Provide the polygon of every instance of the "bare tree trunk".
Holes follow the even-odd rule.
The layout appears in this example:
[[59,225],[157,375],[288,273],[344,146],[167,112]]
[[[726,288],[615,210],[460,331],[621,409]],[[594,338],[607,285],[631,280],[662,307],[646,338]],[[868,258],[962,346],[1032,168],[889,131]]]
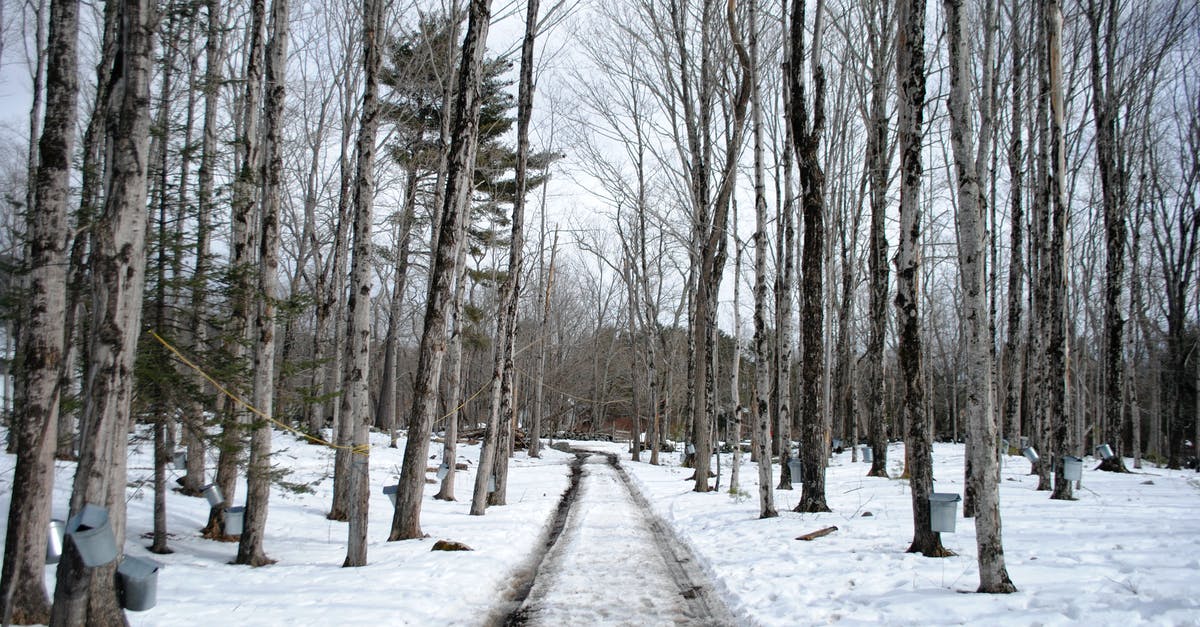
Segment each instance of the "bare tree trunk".
[[[734,98],[730,135],[726,143],[726,161],[719,175],[717,192],[709,204],[706,191],[693,191],[693,196],[702,206],[705,214],[711,207],[711,220],[698,220],[704,226],[699,234],[695,292],[689,333],[695,348],[691,361],[695,364],[694,389],[690,411],[693,421],[692,436],[696,452],[695,459],[694,491],[705,492],[711,488],[708,483],[712,450],[712,425],[710,421],[713,409],[709,388],[715,375],[710,363],[712,345],[710,331],[714,328],[717,297],[725,256],[723,252],[735,168],[746,125],[745,121],[752,86],[749,54],[741,40],[736,24],[735,5],[727,5],[726,20],[733,46],[739,61],[739,76]],[[692,179],[701,175],[693,172]]]
[[769,404],[772,370],[769,357],[769,332],[767,326],[767,299],[766,260],[770,253],[767,235],[767,205],[765,189],[763,121],[758,54],[759,49],[758,2],[752,2],[750,6],[750,44],[752,92],[751,96],[754,172],[753,176],[756,230],[754,236],[755,255],[754,318],[755,397],[753,413],[753,447],[758,469],[759,519],[778,517],[773,495],[770,446],[771,414]]
[[1067,376],[1065,361],[1066,342],[1065,333],[1066,287],[1066,245],[1068,213],[1065,185],[1065,133],[1061,53],[1062,15],[1059,0],[1048,0],[1044,6],[1047,36],[1047,53],[1050,90],[1051,172],[1050,182],[1051,216],[1050,248],[1043,275],[1047,287],[1048,315],[1045,321],[1046,333],[1047,422],[1052,432],[1050,446],[1053,452],[1054,490],[1050,498],[1068,500],[1074,499],[1072,484],[1062,476],[1063,457],[1073,452],[1066,406]]
[[[515,168],[515,184],[516,190],[511,218],[508,268],[498,294],[498,318],[494,368],[491,383],[491,408],[472,500],[471,515],[483,515],[487,505],[504,505],[506,497],[507,452],[500,448],[499,430],[504,428],[504,422],[511,422],[512,400],[513,355],[524,241],[524,215],[529,149],[529,127],[534,93],[533,68],[539,6],[539,0],[527,0],[526,27],[522,43],[517,116],[517,160]],[[485,473],[496,477],[495,490],[488,494]],[[498,465],[503,472],[495,472]],[[511,429],[507,429],[509,436],[511,442]],[[506,405],[509,416],[503,410]]]
[[271,444],[272,426],[268,419],[274,415],[276,306],[282,295],[279,280],[279,221],[281,198],[282,158],[280,145],[286,90],[285,78],[288,40],[288,0],[272,0],[267,49],[266,84],[263,118],[264,127],[262,168],[259,179],[262,183],[262,205],[260,219],[258,287],[260,296],[254,328],[256,339],[254,346],[254,405],[263,415],[253,419],[247,473],[247,496],[244,525],[235,562],[259,567],[274,562],[264,554],[263,544],[271,482]]
[[[535,395],[533,417],[533,423],[530,429],[529,440],[530,444],[529,455],[533,457],[540,457],[540,437],[542,430],[544,405],[544,386],[546,366],[546,339],[550,318],[550,299],[557,251],[558,233],[556,228],[548,268],[539,267],[539,273],[542,283],[539,290],[540,294],[542,314],[538,342],[537,372],[535,386]],[[542,218],[541,241],[545,242],[545,213],[543,210]],[[655,444],[651,456],[651,464],[657,463],[657,447]],[[657,407],[654,407],[655,419],[654,426],[657,426]],[[539,262],[544,259],[544,251],[539,254]],[[653,426],[651,440],[656,442],[654,438],[655,431]]]
[[[259,133],[262,92],[263,53],[263,33],[265,18],[265,0],[253,0],[247,35],[246,67],[244,77],[244,92],[238,142],[238,169],[233,185],[231,226],[232,236],[229,275],[232,289],[230,322],[224,339],[225,349],[231,362],[240,363],[246,356],[246,341],[250,332],[253,267],[257,197],[261,179]],[[204,535],[210,538],[226,538],[222,513],[235,499],[239,458],[243,451],[243,430],[249,421],[245,410],[229,399],[225,398],[215,483],[225,501],[212,507]]]
[[365,566],[367,562],[367,524],[370,487],[369,478],[369,432],[371,424],[369,385],[370,376],[372,227],[373,205],[376,186],[374,173],[376,139],[380,116],[378,86],[382,55],[380,38],[384,37],[383,0],[363,0],[363,52],[364,84],[357,151],[358,160],[354,196],[355,207],[353,257],[351,269],[351,291],[349,299],[343,383],[345,387],[340,410],[345,419],[353,424],[353,447],[348,487],[349,503],[348,548],[343,567]]
[[[435,258],[430,272],[430,284],[409,422],[408,436],[389,541],[422,537],[420,516],[430,429],[436,413],[438,382],[446,349],[446,315],[451,302],[451,285],[457,273],[454,257],[459,241],[463,237],[469,211],[468,203],[478,135],[480,102],[478,89],[491,5],[490,0],[471,0],[468,27],[464,40],[459,82],[453,110],[452,136]],[[477,476],[476,491],[481,483]]]
[[908,552],[918,552],[928,557],[942,557],[952,555],[940,542],[940,534],[931,530],[929,499],[933,491],[932,453],[922,377],[919,302],[921,291],[920,243],[922,214],[919,199],[922,176],[921,154],[925,92],[924,28],[926,9],[925,0],[906,0],[897,7],[898,142],[900,158],[900,236],[897,257],[897,295],[895,300],[899,332],[898,363],[903,389],[901,411],[907,430],[906,453],[906,471],[910,478],[914,533]]
[[818,0],[811,55],[813,82],[812,116],[810,121],[803,70],[805,51],[805,2],[793,2],[791,17],[791,43],[788,88],[790,92],[793,143],[798,160],[803,198],[804,239],[802,257],[802,340],[804,355],[801,372],[800,455],[803,465],[803,492],[795,512],[830,512],[825,497],[825,466],[827,462],[822,378],[826,369],[822,331],[824,320],[823,298],[824,226],[824,173],[818,156],[820,139],[825,127],[824,103],[825,93],[824,68],[820,61],[820,26],[824,1]]
[[[79,208],[74,220],[74,227],[78,232],[71,243],[69,279],[64,327],[65,354],[62,363],[69,365],[62,370],[60,392],[75,389],[75,363],[86,364],[89,357],[86,344],[88,328],[90,276],[91,272],[86,263],[92,237],[90,229],[83,229],[83,225],[91,225],[100,211],[105,164],[104,147],[104,133],[105,111],[109,87],[108,74],[116,54],[117,8],[116,3],[105,3],[103,32],[101,42],[101,57],[96,68],[97,83],[93,101],[93,108],[83,136],[80,196]],[[56,456],[59,460],[76,460],[77,431],[75,427],[75,413],[59,411]]]
[[[996,431],[991,404],[992,368],[990,325],[986,295],[985,261],[988,249],[988,235],[985,222],[986,204],[980,185],[979,171],[973,150],[975,143],[970,112],[970,58],[968,50],[968,33],[962,0],[944,0],[950,58],[950,79],[949,108],[957,184],[958,210],[956,215],[960,273],[965,320],[966,362],[965,411],[969,425],[968,454],[971,460],[968,484],[974,486],[976,540],[980,573],[979,592],[1006,593],[1016,591],[1005,568],[1000,528]],[[994,10],[992,3],[987,2],[985,22],[991,19]],[[987,136],[981,132],[980,143],[987,143]],[[991,63],[985,54],[985,65]]]
[[1026,101],[1025,97],[1023,37],[1018,26],[1022,8],[1021,0],[1011,0],[1010,44],[1012,48],[1012,82],[1011,133],[1008,154],[1010,197],[1010,248],[1007,303],[1007,332],[1002,357],[1005,396],[1002,421],[1002,435],[1010,441],[1010,447],[1019,443],[1021,432],[1021,398],[1024,376],[1021,366],[1022,300],[1022,287],[1025,274],[1023,257],[1024,205],[1022,196],[1024,192],[1024,150],[1022,138]]
[[[125,538],[126,449],[133,389],[132,371],[140,321],[144,275],[149,116],[149,94],[156,15],[147,0],[126,0],[120,4],[119,48],[111,75],[113,88],[107,110],[106,131],[109,161],[106,177],[104,210],[95,228],[95,244],[90,261],[96,277],[93,286],[94,317],[83,419],[83,440],[71,498],[71,514],[76,514],[88,503],[106,506],[115,539]],[[116,561],[96,568],[86,568],[74,543],[68,541],[58,567],[51,626],[124,624],[125,620],[114,588]]]
[[[1100,172],[1106,251],[1105,279],[1104,366],[1103,432],[1096,434],[1113,448],[1115,455],[1101,462],[1100,469],[1116,472],[1126,472],[1123,459],[1120,416],[1123,405],[1124,325],[1120,310],[1124,275],[1124,259],[1127,236],[1126,219],[1126,186],[1127,174],[1120,170],[1118,164],[1116,129],[1119,103],[1114,84],[1116,37],[1119,4],[1114,0],[1088,0],[1087,16],[1090,27],[1090,70],[1093,114],[1096,136],[1096,161]],[[1100,30],[1102,21],[1105,25],[1102,55]]]
[[[783,184],[780,214],[777,221],[775,301],[776,307],[776,318],[774,395],[777,399],[775,411],[775,442],[780,464],[780,480],[776,489],[793,489],[788,461],[791,454],[790,443],[793,434],[792,387],[792,368],[794,343],[793,322],[795,259],[795,204],[793,178],[793,158],[794,154],[792,138],[794,121],[791,111],[793,104],[791,90],[784,87],[782,91],[785,133],[782,160]],[[790,35],[787,18],[781,17],[783,63],[790,68]],[[788,79],[790,73],[785,67],[784,78]],[[786,15],[786,4],[782,15]]]
[[14,416],[16,454],[0,589],[0,618],[4,624],[35,624],[48,622],[51,610],[44,584],[46,530],[50,521],[60,393],[59,382],[63,367],[65,302],[67,206],[78,89],[77,73],[78,3],[71,0],[53,0],[50,7],[50,29],[47,54],[48,85],[45,118],[38,148],[40,163],[35,176],[36,204],[31,213],[27,319],[22,326],[23,376],[23,416]]

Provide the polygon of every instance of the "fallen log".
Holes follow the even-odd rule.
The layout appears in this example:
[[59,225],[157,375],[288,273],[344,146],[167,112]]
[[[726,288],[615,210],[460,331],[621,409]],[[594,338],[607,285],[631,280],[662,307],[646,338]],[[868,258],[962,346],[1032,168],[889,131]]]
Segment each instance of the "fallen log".
[[796,537],[797,540],[807,541],[811,541],[817,538],[828,535],[838,530],[837,526],[831,526]]

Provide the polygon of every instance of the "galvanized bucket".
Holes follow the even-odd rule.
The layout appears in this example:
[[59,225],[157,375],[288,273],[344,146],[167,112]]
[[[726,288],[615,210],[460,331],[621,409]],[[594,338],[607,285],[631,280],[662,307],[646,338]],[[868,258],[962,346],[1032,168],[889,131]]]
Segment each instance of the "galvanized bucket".
[[153,608],[156,603],[157,574],[161,564],[148,559],[131,556],[126,556],[118,567],[117,571],[120,583],[119,587],[121,606],[129,611],[144,611]]
[[932,531],[940,533],[951,533],[955,531],[957,511],[957,504],[961,499],[960,495],[952,493],[932,493],[929,500],[930,508],[930,523]]
[[690,443],[688,443],[685,448],[685,451],[687,455],[694,455],[695,453],[695,448],[694,444]]
[[54,519],[48,523],[48,532],[46,554],[46,564],[54,564],[58,563],[62,555],[65,526],[65,521]]
[[399,485],[394,485],[384,486],[382,491],[389,499],[393,508],[395,508],[397,496]]
[[1082,476],[1082,459],[1072,456],[1065,456],[1063,459],[1063,478],[1068,481],[1080,481]]
[[1109,459],[1114,457],[1114,452],[1109,444],[1105,443],[1107,444],[1102,444],[1096,447],[1095,452],[1096,450],[1097,455],[1103,459]]
[[793,458],[787,462],[792,482],[803,481],[803,465],[800,460]]
[[244,524],[245,506],[236,506],[225,509],[224,516],[224,531],[226,535],[235,536],[240,536],[244,528]]
[[449,464],[444,462],[438,467],[436,476],[438,481],[443,481],[449,472]]
[[495,475],[490,475],[488,478],[488,493],[492,493],[496,491],[497,487],[497,484]]
[[203,494],[211,507],[216,507],[222,504],[224,500],[219,488],[214,484],[207,484],[201,489]]
[[862,448],[862,457],[864,463],[873,463],[873,449],[867,445],[863,445]]
[[1027,446],[1022,450],[1022,454],[1032,463],[1036,463],[1039,461],[1040,457],[1036,450],[1032,446]]
[[80,513],[70,519],[67,524],[67,534],[73,541],[85,566],[92,568],[104,565],[114,560],[117,556],[117,547],[107,511],[104,507],[86,503]]
[[187,452],[184,450],[174,452],[172,462],[175,469],[183,469],[186,467],[187,457]]
[[833,449],[837,449],[842,448],[842,440],[838,438],[833,438],[832,441],[832,447]]

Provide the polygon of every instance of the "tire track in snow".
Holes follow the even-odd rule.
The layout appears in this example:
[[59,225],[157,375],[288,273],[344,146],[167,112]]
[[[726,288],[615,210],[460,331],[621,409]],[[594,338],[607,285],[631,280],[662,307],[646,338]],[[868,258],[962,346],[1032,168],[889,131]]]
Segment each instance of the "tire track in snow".
[[675,537],[668,527],[653,515],[644,497],[633,487],[614,455],[593,454],[586,459],[578,489],[564,494],[565,514],[562,506],[550,534],[547,551],[513,603],[516,608],[502,622],[506,625],[733,625],[735,621],[721,602],[713,596],[689,551]]

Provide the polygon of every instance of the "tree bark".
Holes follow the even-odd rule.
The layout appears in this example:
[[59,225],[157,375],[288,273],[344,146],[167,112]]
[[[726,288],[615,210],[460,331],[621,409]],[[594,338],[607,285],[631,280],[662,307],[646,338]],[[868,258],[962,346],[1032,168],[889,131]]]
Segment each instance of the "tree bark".
[[[991,329],[985,284],[986,280],[985,261],[988,250],[986,223],[986,202],[983,196],[973,151],[975,142],[970,111],[970,59],[965,11],[962,0],[944,0],[950,59],[950,78],[949,109],[951,124],[951,140],[955,163],[958,205],[956,220],[958,235],[959,268],[965,319],[966,366],[965,411],[969,425],[968,452],[971,461],[968,482],[974,486],[976,540],[980,573],[979,592],[1007,593],[1016,591],[1006,571],[1000,529],[996,427],[993,419],[991,391],[992,387]],[[980,141],[985,143],[988,139],[981,134]]]
[[1051,499],[1073,500],[1073,484],[1062,477],[1063,457],[1073,452],[1066,406],[1067,376],[1065,359],[1066,345],[1066,245],[1068,214],[1065,185],[1066,166],[1065,153],[1064,91],[1061,59],[1062,15],[1059,0],[1047,0],[1044,9],[1047,37],[1047,64],[1050,89],[1050,153],[1051,157],[1050,196],[1051,203],[1050,230],[1050,247],[1043,268],[1043,276],[1047,289],[1047,316],[1044,321],[1046,332],[1046,373],[1047,390],[1046,405],[1047,425],[1051,431],[1050,446],[1053,452],[1054,488]]
[[[144,266],[149,119],[149,93],[156,14],[147,0],[124,0],[120,5],[118,49],[111,76],[113,88],[107,107],[106,131],[109,161],[106,177],[104,210],[95,228],[95,244],[90,262],[96,276],[93,285],[94,320],[89,340],[91,345],[83,419],[83,441],[69,509],[75,515],[88,503],[106,506],[114,536],[119,540],[125,536],[126,451],[133,387],[133,365],[140,321]],[[73,542],[67,542],[58,567],[51,626],[124,624],[125,620],[114,589],[116,562],[96,568],[85,568]]]
[[257,566],[273,563],[265,554],[263,546],[271,483],[271,441],[275,394],[276,307],[282,297],[279,279],[279,221],[281,200],[282,156],[280,148],[286,90],[286,66],[289,24],[288,0],[272,0],[267,49],[266,84],[263,118],[263,162],[259,178],[262,183],[262,204],[260,218],[258,286],[260,295],[254,327],[255,336],[253,403],[263,416],[253,418],[247,474],[247,497],[243,532],[240,539],[236,563]]
[[923,381],[919,307],[921,291],[920,239],[922,214],[919,198],[922,175],[921,152],[923,132],[923,110],[925,102],[924,31],[926,7],[925,0],[906,0],[898,5],[897,47],[898,119],[897,136],[900,158],[900,236],[897,257],[897,294],[895,300],[899,332],[898,363],[902,385],[901,415],[907,429],[906,454],[906,471],[909,476],[913,512],[914,536],[907,552],[918,552],[928,557],[945,557],[953,554],[942,546],[939,533],[931,531],[929,499],[933,491],[932,452]]
[[63,367],[65,302],[67,206],[78,89],[77,73],[78,3],[71,0],[51,0],[47,58],[47,100],[42,134],[37,145],[40,162],[35,175],[36,204],[32,209],[29,247],[28,310],[20,345],[23,352],[22,387],[24,391],[23,415],[14,416],[16,463],[13,476],[0,591],[0,617],[4,624],[36,624],[49,622],[51,609],[44,584],[46,530],[50,521],[60,393],[59,384]]
[[341,402],[341,415],[353,424],[353,448],[348,486],[349,496],[348,550],[343,567],[365,566],[367,562],[367,530],[370,487],[369,474],[370,429],[371,423],[369,386],[370,376],[372,227],[373,205],[376,186],[374,173],[376,140],[380,117],[378,86],[382,61],[381,38],[385,37],[383,16],[384,0],[363,0],[363,52],[364,84],[357,151],[358,162],[354,193],[353,256],[351,268],[351,292],[349,296],[343,383],[345,389]]
[[758,56],[759,48],[758,3],[752,2],[750,8],[750,50],[752,74],[752,93],[751,97],[754,168],[753,176],[756,230],[754,236],[755,256],[754,317],[755,402],[752,414],[754,435],[752,444],[758,468],[759,519],[778,517],[773,498],[770,446],[771,414],[769,404],[772,371],[769,354],[769,332],[767,326],[767,299],[766,260],[770,253],[767,235],[767,205],[765,187],[763,121]]
[[[487,505],[504,505],[506,496],[506,472],[495,473],[499,455],[504,455],[504,463],[498,464],[506,468],[507,451],[500,448],[500,430],[505,428],[506,417],[503,406],[511,413],[512,409],[513,344],[516,333],[518,295],[520,291],[524,238],[524,215],[529,149],[529,127],[534,92],[533,69],[534,46],[537,33],[539,0],[528,0],[525,31],[522,44],[518,97],[517,126],[517,160],[515,168],[515,184],[516,190],[511,218],[508,267],[498,295],[498,318],[495,357],[491,382],[491,408],[472,499],[471,515],[483,515]],[[489,494],[485,475],[496,475],[496,489]]]
[[797,0],[793,3],[791,17],[791,43],[788,88],[790,92],[793,145],[796,153],[803,195],[802,206],[804,237],[801,263],[802,283],[802,342],[804,354],[800,380],[801,407],[799,414],[803,491],[795,512],[830,512],[825,497],[826,433],[822,383],[825,370],[825,357],[822,331],[824,324],[824,219],[825,205],[824,190],[825,176],[819,158],[819,147],[825,124],[825,81],[824,68],[820,61],[820,23],[822,19],[823,1],[817,3],[812,51],[813,99],[810,121],[803,70],[805,53],[805,3]]
[[[424,325],[413,392],[413,401],[395,511],[393,517],[389,541],[423,537],[420,516],[430,429],[437,410],[437,389],[446,348],[446,319],[451,300],[451,286],[458,269],[454,259],[459,240],[463,237],[469,211],[468,203],[479,129],[481,68],[490,14],[491,0],[472,0],[469,9],[468,28],[464,39],[458,90],[455,97],[449,158],[434,261],[431,270]],[[477,476],[476,491],[481,482]]]

